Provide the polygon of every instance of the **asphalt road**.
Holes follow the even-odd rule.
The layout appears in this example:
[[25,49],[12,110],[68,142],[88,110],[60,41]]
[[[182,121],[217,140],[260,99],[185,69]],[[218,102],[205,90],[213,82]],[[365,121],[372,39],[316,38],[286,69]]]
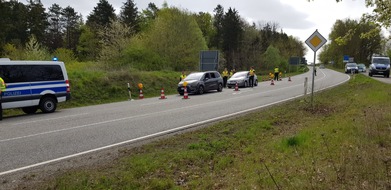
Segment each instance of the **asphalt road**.
[[[270,81],[260,82],[258,86],[253,88],[240,88],[240,92],[227,88],[220,92],[212,92],[202,95],[191,95],[185,100],[179,95],[168,96],[165,100],[153,98],[78,108],[59,110],[51,114],[42,114],[26,115],[6,118],[0,122],[0,176],[32,168],[43,166],[50,163],[63,161],[67,159],[109,148],[116,147],[120,145],[136,142],[143,139],[150,138],[219,120],[232,117],[236,115],[300,97],[304,95],[304,79],[308,76],[308,93],[311,92],[312,71],[304,74],[292,77],[290,82],[285,78],[281,81],[277,81],[271,86]],[[326,69],[319,69],[315,78],[315,91],[321,90],[338,85],[350,79],[349,75]]]
[[[391,84],[391,78],[387,78],[381,75],[374,75],[370,78],[372,78],[381,82]],[[364,72],[360,74],[363,74],[369,77],[368,75],[368,71]]]

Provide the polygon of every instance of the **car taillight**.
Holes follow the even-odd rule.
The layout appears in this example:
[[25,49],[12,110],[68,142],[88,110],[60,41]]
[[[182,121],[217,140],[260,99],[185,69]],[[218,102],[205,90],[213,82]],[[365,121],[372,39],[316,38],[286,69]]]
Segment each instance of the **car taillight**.
[[70,87],[69,80],[64,81],[66,82],[66,92],[69,93],[70,91]]

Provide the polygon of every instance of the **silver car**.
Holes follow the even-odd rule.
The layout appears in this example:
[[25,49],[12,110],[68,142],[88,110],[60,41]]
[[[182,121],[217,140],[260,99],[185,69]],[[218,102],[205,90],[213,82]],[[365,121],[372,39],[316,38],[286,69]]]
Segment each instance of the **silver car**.
[[[228,79],[227,84],[228,88],[231,88],[236,86],[236,83],[238,83],[238,86],[241,87],[248,87],[250,85],[249,80],[249,71],[238,71],[240,72],[236,72],[232,77]],[[254,74],[254,86],[257,86],[258,84],[258,82],[256,74]]]

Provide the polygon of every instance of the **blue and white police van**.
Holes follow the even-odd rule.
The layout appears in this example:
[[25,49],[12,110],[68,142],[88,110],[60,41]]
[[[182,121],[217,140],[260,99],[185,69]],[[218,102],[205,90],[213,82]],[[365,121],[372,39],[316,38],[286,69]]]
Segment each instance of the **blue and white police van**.
[[20,108],[27,114],[35,113],[39,109],[45,113],[51,113],[55,111],[59,102],[64,102],[70,99],[71,95],[69,82],[65,66],[63,62],[55,61],[12,61],[7,58],[2,58],[0,61],[0,75],[6,84],[6,90],[2,94],[2,105],[3,109]]

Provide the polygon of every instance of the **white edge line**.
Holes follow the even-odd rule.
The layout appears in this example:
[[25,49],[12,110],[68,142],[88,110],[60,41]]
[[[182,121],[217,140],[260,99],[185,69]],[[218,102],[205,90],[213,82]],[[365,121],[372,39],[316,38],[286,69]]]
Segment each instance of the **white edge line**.
[[[106,149],[111,148],[122,145],[155,137],[180,131],[186,129],[205,124],[223,119],[239,114],[241,114],[252,111],[262,108],[277,104],[297,98],[302,96],[304,95],[298,95],[293,97],[282,100],[264,105],[237,112],[222,116],[191,124],[160,132],[129,140],[117,143],[102,147],[70,155],[50,160],[22,167],[11,170],[5,171],[0,173],[0,177],[1,176],[24,170],[25,170],[44,165],[72,158],[90,153],[100,151]],[[341,82],[331,86],[317,90],[316,92],[319,91],[334,87],[343,83],[344,83],[350,79],[350,75],[347,80]]]

